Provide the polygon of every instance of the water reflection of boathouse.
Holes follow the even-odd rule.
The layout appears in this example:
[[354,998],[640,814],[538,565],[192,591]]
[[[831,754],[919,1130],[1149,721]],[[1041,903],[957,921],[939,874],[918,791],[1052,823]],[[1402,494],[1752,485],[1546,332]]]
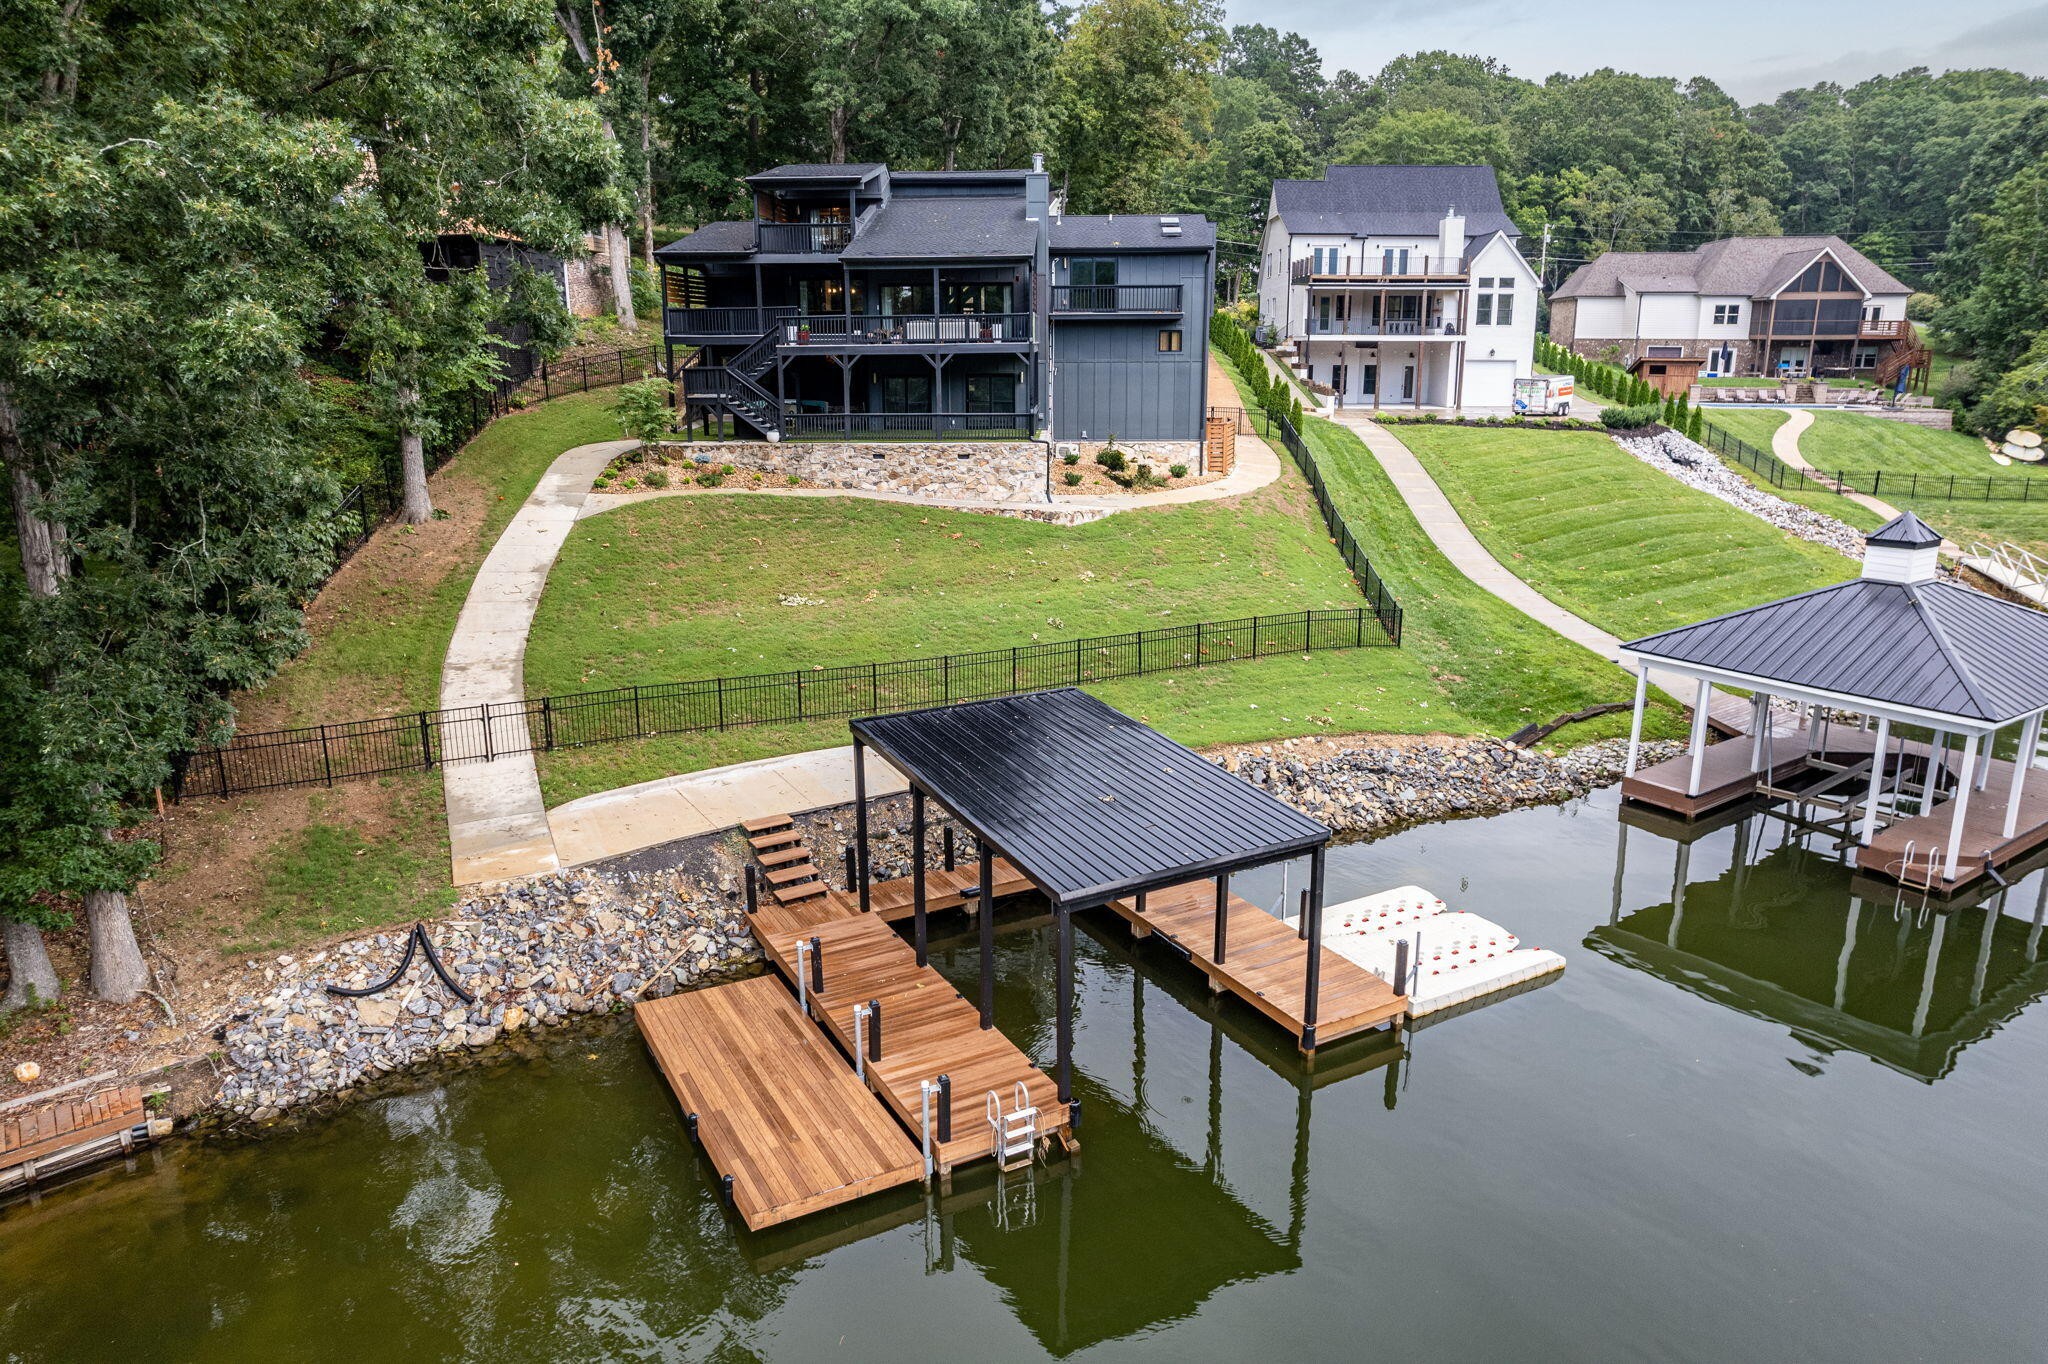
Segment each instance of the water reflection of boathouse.
[[[2048,991],[2048,962],[2043,962],[2043,914],[2048,911],[2048,872],[2027,879],[2020,867],[2009,888],[1983,884],[1974,896],[1935,907],[1914,891],[1850,874],[1837,857],[1810,848],[1798,831],[1750,807],[1704,827],[1623,814],[1610,921],[1589,933],[1586,946],[1619,963],[1649,973],[1701,998],[1785,1027],[1804,1042],[1825,1051],[1854,1051],[1929,1083],[1950,1073],[1964,1049],[1988,1036]],[[1673,873],[1669,898],[1624,913],[1623,882],[1633,835],[1637,856],[1671,854]],[[1690,880],[1690,864],[1699,843],[1732,825],[1734,850],[1727,869],[1711,879]]]

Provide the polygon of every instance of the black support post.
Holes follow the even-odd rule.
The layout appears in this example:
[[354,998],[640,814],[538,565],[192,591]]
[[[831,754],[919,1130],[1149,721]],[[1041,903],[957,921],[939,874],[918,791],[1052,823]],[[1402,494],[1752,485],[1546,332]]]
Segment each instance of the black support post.
[[871,908],[871,900],[869,854],[869,827],[865,769],[865,745],[857,739],[853,744],[856,858],[859,902],[860,912],[867,913]]
[[1218,874],[1215,880],[1215,914],[1213,956],[1214,963],[1220,966],[1224,963],[1227,943],[1227,919],[1229,899],[1229,873]]
[[913,786],[911,790],[911,821],[914,943],[917,965],[922,968],[928,964],[927,936],[926,843],[926,808],[924,791]]
[[943,866],[946,871],[952,871],[956,869],[957,863],[955,828],[949,823],[943,831]]
[[746,913],[751,916],[757,912],[758,904],[758,869],[751,864],[746,867],[745,877]]
[[980,1001],[980,1027],[986,1030],[994,1027],[994,984],[995,966],[993,904],[993,850],[986,842],[976,838],[979,866]]
[[1311,856],[1308,916],[1307,959],[1304,990],[1302,1050],[1313,1051],[1316,1045],[1316,1028],[1319,990],[1323,903],[1325,890],[1325,850],[1319,847]]
[[822,959],[822,944],[819,936],[813,936],[810,940],[810,970],[811,976],[810,991],[814,997],[821,996],[824,990],[824,971]]
[[1074,1100],[1072,1084],[1072,1055],[1074,990],[1073,935],[1071,910],[1059,909],[1056,915],[1056,970],[1057,978],[1056,1075],[1059,1101],[1071,1111]]

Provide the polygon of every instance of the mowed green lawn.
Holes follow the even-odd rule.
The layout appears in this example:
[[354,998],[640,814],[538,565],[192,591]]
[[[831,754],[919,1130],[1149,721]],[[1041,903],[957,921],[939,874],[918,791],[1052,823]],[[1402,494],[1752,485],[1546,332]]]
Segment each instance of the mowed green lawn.
[[1853,577],[1858,565],[1840,555],[1777,531],[1759,519],[1681,484],[1627,455],[1606,435],[1480,429],[1446,426],[1392,428],[1435,478],[1478,538],[1499,560],[1552,600],[1624,640]]
[[[1351,609],[1362,601],[1323,529],[1301,478],[1287,462],[1277,484],[1238,499],[1129,512],[1079,528],[856,499],[798,498],[768,493],[650,499],[580,522],[551,573],[525,658],[527,692],[537,694],[928,656],[1313,607]],[[1274,657],[1098,684],[1089,690],[1192,746],[1334,731],[1504,733],[1599,700],[1627,700],[1629,680],[1611,665],[1528,623],[1449,569],[1386,487],[1356,532],[1388,541],[1384,567],[1409,608],[1407,646]],[[541,756],[542,785],[549,804],[653,777],[845,742],[844,718],[605,744]],[[1614,730],[1611,723],[1572,734],[1578,740]]]
[[[1779,487],[1734,458],[1721,454],[1722,462],[1752,485],[1775,496],[1833,517],[1860,530],[1874,530],[1887,519],[1874,511],[1822,487],[1810,486]],[[1773,437],[1788,418],[1785,410],[1738,410],[1708,408],[1706,420],[1765,453],[1773,452]]]
[[[1818,413],[1814,425],[1800,436],[1801,453],[1822,469],[1883,470],[1879,494],[1887,502],[1910,509],[1965,548],[1974,540],[2007,540],[2020,543],[2039,553],[2048,553],[2048,465],[1996,465],[1981,440],[1968,434],[1919,427],[1855,413]],[[1978,494],[1987,481],[2006,496],[1983,501]],[[1962,498],[1945,497],[1951,475]]]

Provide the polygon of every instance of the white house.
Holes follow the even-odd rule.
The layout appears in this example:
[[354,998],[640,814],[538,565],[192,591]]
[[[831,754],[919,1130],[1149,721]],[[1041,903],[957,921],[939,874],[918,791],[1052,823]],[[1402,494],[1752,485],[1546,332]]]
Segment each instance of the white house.
[[1550,337],[1581,354],[1631,364],[1638,358],[1699,359],[1705,375],[1843,373],[1878,369],[1888,347],[1916,345],[1905,315],[1909,288],[1836,236],[1728,238],[1684,252],[1607,252],[1574,272],[1551,296]]
[[1260,251],[1260,317],[1285,341],[1281,349],[1299,376],[1334,391],[1344,405],[1506,409],[1512,405],[1514,379],[1531,375],[1539,279],[1518,250],[1519,231],[1503,210],[1494,171],[1484,166],[1371,166],[1330,166],[1321,180],[1278,180],[1273,187]]

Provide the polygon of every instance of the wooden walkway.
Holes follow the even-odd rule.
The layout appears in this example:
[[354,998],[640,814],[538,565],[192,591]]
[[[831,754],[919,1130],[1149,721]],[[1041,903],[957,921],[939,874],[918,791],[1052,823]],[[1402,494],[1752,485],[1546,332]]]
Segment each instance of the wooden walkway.
[[923,1178],[922,1154],[815,1027],[806,1020],[781,982],[768,975],[636,1004],[635,1021],[715,1167],[730,1181],[730,1200],[748,1227],[756,1230]]
[[[1740,803],[1757,794],[1767,774],[1750,769],[1752,742],[1745,736],[1709,745],[1704,752],[1699,792],[1688,794],[1692,757],[1688,752],[1640,769],[1621,783],[1623,799],[1635,801],[1690,818]],[[1875,751],[1875,732],[1840,725],[1823,732],[1822,742],[1809,754],[1806,731],[1780,726],[1771,733],[1769,784],[1776,785],[1799,779],[1813,757],[1832,764],[1851,764],[1870,761]],[[1927,745],[1894,739],[1889,746],[1895,756],[1903,749],[1908,757],[1925,758]],[[1862,797],[1863,786],[1840,794]]]
[[[931,866],[926,870],[927,914],[962,909],[971,914],[978,912],[979,866],[971,862],[951,871]],[[915,915],[913,878],[905,877],[873,883],[870,887],[870,912],[891,923],[909,920]],[[1007,860],[998,856],[992,869],[992,897],[998,900],[1033,890],[1031,882]],[[833,890],[828,893],[852,912],[859,913],[858,891]]]
[[[1140,936],[1155,932],[1183,951],[1207,975],[1213,987],[1233,993],[1301,1039],[1304,1029],[1305,979],[1308,945],[1288,924],[1235,895],[1229,896],[1224,961],[1214,961],[1215,883],[1205,879],[1150,893],[1142,900],[1117,900],[1108,907],[1131,923]],[[1318,944],[1321,954],[1316,1045],[1322,1046],[1405,1015],[1408,999],[1379,977]]]

